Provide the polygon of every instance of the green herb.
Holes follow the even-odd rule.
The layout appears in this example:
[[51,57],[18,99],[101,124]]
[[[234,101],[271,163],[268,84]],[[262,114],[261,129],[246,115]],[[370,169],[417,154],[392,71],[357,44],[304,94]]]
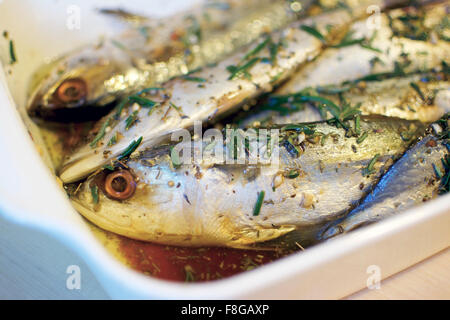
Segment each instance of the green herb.
[[129,96],[128,100],[133,103],[137,103],[142,107],[147,108],[151,108],[158,104],[160,104],[156,102],[146,98],[138,96],[139,95],[131,95],[133,96]]
[[98,142],[104,137],[106,130],[107,127],[109,126],[111,118],[108,118],[103,124],[99,131],[92,142],[90,143],[90,147],[92,148],[96,147]]
[[369,163],[367,167],[363,169],[363,176],[368,176],[374,173],[374,167],[380,156],[380,154],[376,154],[372,160]]
[[271,40],[270,37],[266,37],[266,39],[245,55],[242,60],[244,61],[249,59],[251,57],[255,56],[267,46]]
[[357,144],[360,144],[367,138],[368,134],[367,132],[364,132],[362,135],[357,138],[357,141],[356,139]]
[[147,87],[149,88],[145,88],[137,92],[136,95],[138,95],[138,96],[143,94],[144,93],[148,93],[152,91],[156,91],[163,90],[165,89],[161,87]]
[[125,106],[128,102],[128,98],[123,98],[125,99],[122,99],[120,103],[117,105],[115,114],[115,118],[118,119],[120,116]]
[[418,94],[422,100],[422,101],[426,101],[426,99],[422,92],[420,88],[416,83],[412,82],[411,81],[410,85]]
[[258,194],[257,200],[255,204],[253,212],[253,216],[258,216],[260,212],[263,202],[265,194],[265,192],[264,191],[260,191]]
[[248,72],[256,63],[260,61],[260,58],[252,58],[252,59],[248,61],[248,62],[241,66],[228,66],[227,69],[231,74],[228,79],[228,80],[232,80],[242,75],[248,79],[251,79],[251,75]]
[[121,155],[119,155],[118,159],[121,160],[129,156],[135,151],[142,141],[143,137],[142,136],[136,140],[133,140],[129,145],[124,151]]
[[108,143],[108,144],[106,145],[111,146],[117,143],[117,131],[111,138]]
[[9,43],[10,62],[10,64],[13,64],[17,62],[13,40],[10,40]]
[[97,185],[93,185],[95,186],[90,187],[91,193],[93,200],[94,204],[98,204],[99,200],[98,188]]
[[298,170],[290,170],[285,176],[290,179],[293,179],[299,176],[299,174]]
[[438,167],[433,163],[432,165],[437,178],[437,179],[441,180],[439,179],[442,179],[443,175],[440,171]]
[[186,75],[182,77],[184,78],[182,79],[189,81],[201,83],[203,83],[207,81],[205,78],[198,77],[194,77],[187,75]]
[[109,170],[114,171],[114,166],[110,165],[112,164],[106,164],[108,165],[104,165],[103,168],[104,169],[105,169]]
[[299,28],[302,30],[306,32],[320,40],[320,41],[324,42],[326,41],[324,36],[315,28],[310,26],[304,25],[303,25]]
[[138,114],[138,110],[136,110],[125,120],[126,124],[125,129],[127,130],[132,126],[133,126],[137,119],[138,119],[137,114]]
[[[444,174],[442,174],[441,182],[439,188],[439,194],[441,195],[449,192],[450,190],[450,154],[448,154],[443,158],[441,160],[444,170]],[[450,151],[450,149],[448,145],[447,146],[448,151]]]
[[294,124],[290,124],[283,126],[281,129],[282,133],[284,131],[292,131],[303,132],[308,135],[311,135],[315,133],[314,129],[313,131],[314,126],[312,125]]

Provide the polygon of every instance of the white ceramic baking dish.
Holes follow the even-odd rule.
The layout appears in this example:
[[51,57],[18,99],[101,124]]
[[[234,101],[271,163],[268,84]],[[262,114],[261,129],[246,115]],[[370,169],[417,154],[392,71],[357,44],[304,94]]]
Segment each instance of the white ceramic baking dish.
[[[19,63],[9,66],[8,40],[0,38],[0,57],[3,64],[0,68],[0,164],[2,171],[0,182],[0,214],[14,222],[38,229],[49,234],[77,252],[86,262],[112,298],[203,298],[208,299],[227,298],[340,298],[365,287],[370,274],[368,267],[372,265],[378,266],[383,279],[449,246],[450,242],[450,195],[444,196],[385,221],[364,228],[340,238],[233,277],[209,283],[191,284],[169,282],[152,278],[128,268],[112,257],[90,231],[81,216],[73,209],[52,173],[45,164],[45,153],[34,145],[27,131],[32,132],[35,140],[39,146],[39,139],[34,125],[23,112],[26,99],[26,89],[32,72],[46,60],[96,38],[101,34],[108,34],[120,27],[110,19],[98,15],[94,9],[104,6],[113,7],[121,6],[136,11],[154,15],[164,15],[189,6],[191,2],[180,0],[135,0],[126,2],[99,0],[94,1],[12,0],[0,0],[0,31],[7,30],[14,41]],[[68,15],[73,14],[74,3],[81,11],[81,29],[69,30],[66,26]]]

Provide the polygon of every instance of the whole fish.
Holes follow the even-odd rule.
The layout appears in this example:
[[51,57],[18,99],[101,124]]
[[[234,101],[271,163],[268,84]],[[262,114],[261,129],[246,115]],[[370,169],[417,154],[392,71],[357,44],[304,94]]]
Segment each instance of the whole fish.
[[308,88],[293,94],[268,96],[267,103],[263,103],[237,115],[231,121],[242,127],[276,124],[284,124],[292,122],[310,122],[332,117],[330,113],[322,114],[320,107],[323,102],[330,102],[337,105],[345,103],[357,106],[364,115],[377,114],[411,120],[419,120],[423,122],[431,122],[437,120],[450,110],[450,84],[448,80],[449,71],[447,66],[445,71],[443,67],[440,72],[433,72],[421,74],[414,74],[377,81],[352,83],[334,86],[321,86],[314,88]]
[[303,68],[278,90],[277,94],[290,94],[306,89],[304,88],[332,85],[337,85],[350,81],[374,81],[383,79],[387,77],[402,76],[411,72],[426,71],[441,66],[442,62],[450,63],[450,30],[448,22],[449,1],[417,8],[411,7],[396,9],[355,22],[346,35],[337,43],[333,43],[314,61]]
[[[411,140],[424,132],[425,128],[420,122],[374,116],[361,118],[359,125],[360,134],[367,132],[366,139],[358,144],[356,136],[347,136],[350,129],[357,130],[354,119],[341,122],[347,129],[323,122],[308,124],[293,124],[277,128],[278,138],[270,132],[257,131],[258,135],[251,135],[235,148],[228,135],[223,143],[216,139],[165,145],[143,150],[119,161],[113,162],[104,169],[92,175],[84,182],[67,186],[72,203],[83,216],[104,229],[132,238],[159,243],[186,246],[199,246],[256,247],[265,242],[295,231],[301,232],[338,218],[356,203],[371,187],[396,158],[402,155],[411,143],[403,137],[406,131]],[[217,155],[220,150],[229,156],[225,159],[235,159],[234,155],[250,150],[261,150],[264,156],[269,149],[272,156],[277,149],[279,162],[274,166],[266,162],[248,163],[232,163],[221,161]],[[187,161],[179,161],[180,153],[172,151],[178,146],[188,144],[201,149],[202,158],[195,160],[196,151],[187,153]],[[272,140],[261,138],[265,136],[272,136]]]
[[120,37],[103,39],[99,44],[85,46],[45,66],[37,72],[36,86],[32,90],[28,110],[31,116],[54,121],[76,121],[88,119],[98,119],[100,115],[105,115],[112,103],[120,97],[167,80],[175,76],[181,75],[200,67],[218,61],[243,46],[258,38],[261,34],[275,30],[294,20],[300,12],[304,12],[310,0],[301,1],[295,11],[291,9],[286,0],[252,0],[248,1],[235,0],[207,1],[189,11],[168,18],[155,20],[147,19],[134,24]]
[[130,97],[103,120],[103,125],[96,137],[68,158],[60,172],[60,178],[66,183],[77,181],[91,173],[122,153],[130,144],[140,140],[139,150],[159,144],[176,130],[193,127],[195,121],[208,121],[233,110],[237,107],[264,93],[272,90],[273,86],[288,78],[297,68],[317,55],[323,47],[324,43],[313,30],[323,32],[329,29],[332,23],[334,31],[342,29],[357,16],[366,14],[366,3],[383,3],[379,1],[367,0],[369,1],[358,1],[359,5],[353,8],[350,13],[346,8],[324,13],[301,21],[295,22],[285,29],[265,36],[258,42],[234,54],[219,63],[183,77],[173,79],[159,88],[149,88],[142,91],[145,97],[138,94]]
[[325,240],[392,216],[434,198],[439,194],[448,193],[450,184],[450,130],[450,115],[448,114],[439,121],[430,126],[428,134],[402,156],[387,172],[380,180],[372,192],[367,195],[360,205],[343,218],[331,224],[318,236],[318,240]]

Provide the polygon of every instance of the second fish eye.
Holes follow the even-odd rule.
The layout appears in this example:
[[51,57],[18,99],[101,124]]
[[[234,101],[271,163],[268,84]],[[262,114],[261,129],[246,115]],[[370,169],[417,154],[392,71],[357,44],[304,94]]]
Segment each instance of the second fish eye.
[[87,94],[87,88],[86,83],[83,79],[79,78],[75,78],[71,79],[67,79],[62,82],[57,89],[55,93],[58,100],[65,103],[72,102],[76,102],[80,100],[85,98]]
[[122,170],[115,171],[108,174],[105,179],[104,185],[104,189],[108,197],[118,200],[124,200],[128,199],[133,196],[136,188],[136,183],[131,173],[127,170],[120,169]]

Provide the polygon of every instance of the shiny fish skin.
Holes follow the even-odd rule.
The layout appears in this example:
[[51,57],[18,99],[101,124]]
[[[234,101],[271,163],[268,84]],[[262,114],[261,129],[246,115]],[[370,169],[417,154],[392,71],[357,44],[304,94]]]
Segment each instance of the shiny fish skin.
[[[437,120],[450,110],[450,85],[447,74],[443,72],[436,73],[417,74],[379,81],[367,82],[362,85],[356,85],[352,88],[349,84],[329,87],[319,87],[312,90],[305,90],[305,94],[313,94],[327,99],[338,105],[345,101],[353,105],[360,104],[359,110],[365,115],[376,114],[410,120],[419,120],[423,122],[431,122]],[[301,111],[295,111],[285,116],[276,111],[267,111],[264,104],[240,115],[234,120],[242,127],[254,126],[258,124],[266,125],[275,124],[285,124],[293,122],[309,122],[323,120],[317,108],[305,102]],[[341,95],[333,94],[328,90],[342,91]],[[276,100],[276,95],[268,99],[268,104]]]
[[[387,172],[380,180],[372,192],[364,199],[360,205],[343,218],[331,224],[323,230],[318,237],[320,241],[329,239],[363,226],[388,218],[414,206],[418,205],[428,200],[435,198],[438,194],[440,183],[440,179],[437,178],[434,166],[442,173],[445,172],[441,159],[447,158],[449,153],[448,136],[447,140],[439,139],[434,133],[430,132],[414,146],[403,155]],[[448,114],[446,121],[449,119]]]
[[[208,64],[216,62],[243,46],[258,38],[261,34],[275,30],[294,20],[298,14],[291,11],[284,0],[241,1],[233,0],[226,0],[221,3],[228,5],[226,10],[210,5],[200,5],[187,12],[182,13],[169,18],[145,21],[136,26],[132,26],[120,37],[103,39],[100,44],[85,46],[57,60],[51,65],[46,65],[40,80],[32,91],[28,108],[28,112],[31,116],[53,121],[77,121],[87,119],[97,119],[107,111],[103,106],[109,106],[120,97],[167,80]],[[78,100],[66,103],[54,97],[58,89],[67,79],[82,79],[87,87],[87,94]],[[193,35],[188,40],[176,35],[186,32],[188,36],[191,28]]]
[[[352,81],[374,73],[392,72],[395,68],[395,63],[401,63],[405,72],[421,70],[426,71],[440,66],[442,61],[450,62],[450,42],[441,39],[425,41],[415,40],[403,37],[393,36],[393,32],[389,25],[389,17],[396,17],[401,16],[408,10],[415,10],[412,8],[406,9],[396,9],[380,15],[380,28],[371,28],[371,24],[365,19],[357,22],[350,28],[355,34],[351,37],[355,39],[361,38],[372,39],[371,46],[382,51],[382,53],[367,49],[359,45],[355,45],[338,48],[328,48],[313,62],[303,68],[278,90],[277,94],[290,94],[311,87],[340,84],[346,81]],[[447,15],[449,1],[442,3],[428,6],[418,9],[426,12],[425,19],[426,23],[436,27]],[[449,32],[447,28],[447,37]]]
[[[275,239],[292,231],[316,227],[338,218],[352,207],[371,187],[396,158],[406,150],[410,142],[402,140],[401,131],[412,130],[415,136],[422,134],[425,129],[420,122],[380,117],[362,117],[361,129],[370,132],[365,141],[357,147],[356,153],[353,146],[357,145],[354,137],[345,138],[345,130],[322,122],[314,124],[314,134],[329,134],[322,144],[308,133],[302,143],[303,151],[299,157],[292,156],[285,147],[280,147],[280,166],[276,169],[262,165],[236,165],[184,164],[175,169],[169,154],[170,144],[146,150],[134,155],[126,163],[138,182],[135,194],[127,200],[121,201],[112,200],[99,191],[98,204],[94,203],[90,189],[97,176],[92,176],[80,185],[72,184],[71,200],[76,209],[89,220],[107,230],[132,238],[159,243],[186,246],[223,246],[240,248],[255,247],[266,241]],[[260,191],[266,192],[259,216],[252,214]],[[373,173],[367,176],[362,173],[377,153],[381,155],[373,168]],[[287,176],[274,185],[274,178],[296,169],[299,175],[291,179]]]
[[[272,90],[273,85],[287,78],[301,65],[317,55],[323,47],[322,41],[299,27],[313,25],[323,33],[332,20],[336,29],[343,27],[353,20],[353,16],[360,16],[365,14],[367,3],[380,3],[369,0],[368,2],[362,1],[360,6],[354,8],[351,14],[345,9],[326,13],[294,23],[281,31],[271,34],[272,43],[279,43],[283,40],[284,45],[279,48],[274,64],[258,61],[248,72],[250,79],[244,77],[231,79],[228,67],[239,65],[245,56],[257,48],[264,40],[240,51],[214,66],[206,68],[190,75],[205,80],[201,89],[196,82],[189,81],[182,77],[171,80],[162,86],[164,90],[160,90],[158,94],[148,98],[162,103],[149,116],[147,108],[141,108],[136,115],[140,120],[126,131],[127,120],[132,112],[134,105],[129,106],[119,120],[113,124],[111,130],[107,132],[95,148],[91,148],[88,143],[66,160],[59,175],[63,182],[68,183],[81,179],[119,155],[131,142],[143,136],[139,150],[156,145],[167,139],[170,134],[179,129],[192,127],[195,121],[204,121],[215,119],[220,115],[232,110],[243,103],[264,93]],[[107,146],[108,142],[117,132],[125,137],[112,146]],[[270,51],[266,47],[258,53],[258,57],[270,57]],[[106,118],[111,119],[112,113]]]

